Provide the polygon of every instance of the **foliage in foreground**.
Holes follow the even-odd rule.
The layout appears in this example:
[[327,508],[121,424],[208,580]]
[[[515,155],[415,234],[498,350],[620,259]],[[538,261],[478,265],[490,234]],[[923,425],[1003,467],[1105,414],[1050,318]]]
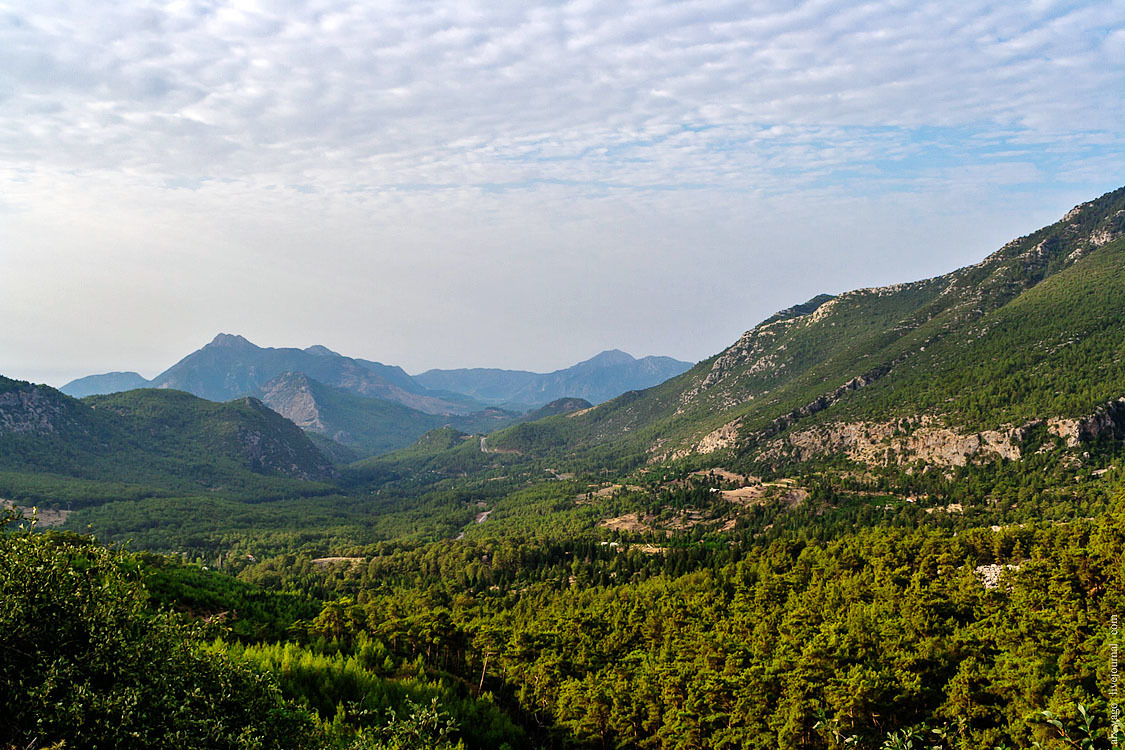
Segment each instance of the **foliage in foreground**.
[[0,700],[0,747],[44,747],[63,742],[66,748],[236,748],[313,747],[315,726],[308,714],[284,702],[274,681],[247,667],[196,647],[193,630],[173,616],[148,611],[136,560],[73,535],[38,534],[25,530],[0,534]]

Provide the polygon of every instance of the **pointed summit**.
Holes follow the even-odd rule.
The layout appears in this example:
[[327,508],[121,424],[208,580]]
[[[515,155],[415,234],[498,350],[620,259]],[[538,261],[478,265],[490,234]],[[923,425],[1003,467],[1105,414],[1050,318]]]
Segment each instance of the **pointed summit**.
[[253,349],[259,348],[242,336],[233,334],[220,333],[210,342],[209,346],[232,348]]

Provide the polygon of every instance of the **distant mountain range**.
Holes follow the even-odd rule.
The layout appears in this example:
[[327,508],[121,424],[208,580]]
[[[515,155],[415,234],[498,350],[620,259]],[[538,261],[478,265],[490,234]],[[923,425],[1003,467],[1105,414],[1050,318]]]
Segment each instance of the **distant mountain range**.
[[301,373],[316,381],[363,396],[387,399],[429,414],[466,414],[483,406],[503,406],[523,412],[566,397],[582,398],[596,405],[627,391],[648,388],[689,369],[692,364],[667,357],[650,356],[638,359],[620,350],[608,350],[574,366],[548,373],[486,368],[431,370],[412,377],[399,367],[344,356],[318,345],[303,349],[258,347],[241,336],[221,333],[203,348],[187,356],[149,381],[134,372],[114,372],[78,378],[59,389],[76,398],[139,388],[173,388],[218,402],[256,393],[270,380],[285,373]]
[[222,334],[149,381],[134,372],[114,372],[80,378],[61,387],[61,392],[79,398],[144,388],[180,390],[218,403],[245,396],[257,396],[268,406],[310,432],[337,442],[364,457],[404,447],[429,430],[445,426],[471,433],[489,432],[517,422],[520,414],[566,398],[597,403],[629,390],[649,387],[691,366],[667,357],[634,358],[622,351],[609,351],[567,369],[545,374],[490,369],[431,371],[413,378],[399,367],[343,356],[321,345],[304,348],[261,348],[238,335]]
[[689,369],[692,364],[667,357],[649,356],[638,360],[621,350],[608,350],[568,368],[542,374],[524,371],[481,368],[447,370],[433,369],[415,376],[414,380],[427,388],[459,393],[488,404],[512,406],[535,407],[566,397],[581,398],[597,405],[630,390],[640,390],[654,386]]
[[111,372],[107,373],[87,376],[71,381],[58,390],[75,398],[82,398],[93,395],[108,394],[137,389],[152,387],[151,382],[136,372]]

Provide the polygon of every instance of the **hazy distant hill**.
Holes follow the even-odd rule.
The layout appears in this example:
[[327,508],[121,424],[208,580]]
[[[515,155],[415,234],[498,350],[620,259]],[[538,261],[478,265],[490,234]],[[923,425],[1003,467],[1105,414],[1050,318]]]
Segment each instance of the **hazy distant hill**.
[[487,433],[512,423],[517,415],[494,408],[467,415],[439,415],[429,414],[384,399],[363,397],[343,389],[323,384],[302,373],[286,372],[266,383],[257,393],[264,403],[305,430],[322,435],[355,450],[362,456],[379,454],[408,446],[425,433],[436,428],[449,425],[468,432]]
[[619,350],[608,350],[568,368],[548,373],[482,368],[445,370],[435,369],[414,376],[415,380],[428,388],[461,393],[486,403],[499,404],[518,404],[535,407],[566,397],[581,398],[597,404],[631,390],[643,389],[656,385],[689,369],[691,364],[670,358],[653,356],[637,359]]
[[58,389],[67,395],[77,398],[82,398],[92,395],[105,394],[148,387],[151,383],[136,372],[112,372],[88,376],[71,381]]

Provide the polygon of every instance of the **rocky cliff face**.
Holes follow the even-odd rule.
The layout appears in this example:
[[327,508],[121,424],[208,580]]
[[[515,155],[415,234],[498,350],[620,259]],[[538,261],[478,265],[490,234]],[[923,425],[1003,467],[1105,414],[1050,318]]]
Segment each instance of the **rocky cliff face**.
[[[756,452],[756,460],[774,463],[793,460],[802,461],[833,455],[843,455],[852,460],[872,465],[909,464],[918,461],[937,466],[962,466],[975,461],[1004,460],[1019,461],[1023,456],[1024,444],[1031,432],[1045,423],[1049,434],[1060,439],[1065,449],[1078,449],[1084,443],[1107,437],[1115,439],[1125,439],[1125,396],[1099,406],[1090,414],[1081,418],[1052,418],[976,432],[961,430],[945,425],[937,417],[925,416],[890,421],[832,422],[801,430],[796,430],[767,442]],[[696,447],[695,452],[707,453],[738,445],[737,423],[731,423],[705,437]]]
[[771,442],[760,454],[760,458],[769,461],[793,458],[803,461],[828,455],[842,454],[855,461],[870,464],[905,464],[920,460],[927,464],[939,466],[963,466],[976,459],[995,459],[1020,460],[1021,444],[1030,425],[978,432],[964,432],[942,425],[931,417],[918,419],[884,422],[833,423],[795,432]]
[[1078,447],[1081,443],[1090,441],[1102,436],[1107,436],[1119,439],[1125,437],[1125,396],[1101,405],[1091,414],[1079,419],[1067,418],[1053,418],[1048,420],[1048,429],[1052,434],[1065,440],[1067,447]]
[[299,373],[285,373],[272,380],[261,388],[259,395],[262,401],[274,411],[293,422],[300,428],[325,435],[327,429],[321,417],[318,404],[307,377]]

